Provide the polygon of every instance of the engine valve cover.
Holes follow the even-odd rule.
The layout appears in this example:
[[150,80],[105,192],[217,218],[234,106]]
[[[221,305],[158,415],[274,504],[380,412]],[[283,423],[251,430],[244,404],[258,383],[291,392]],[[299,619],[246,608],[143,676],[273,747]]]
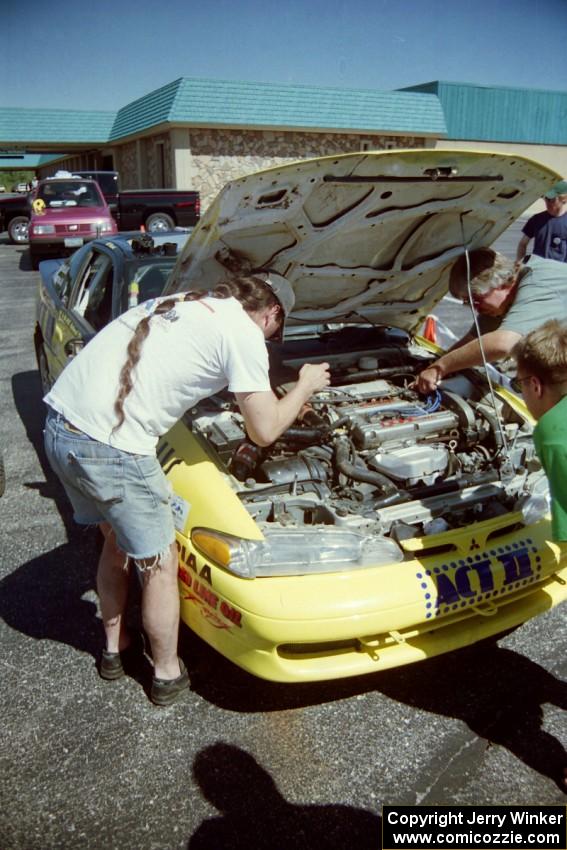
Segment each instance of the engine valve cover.
[[368,461],[369,465],[384,474],[398,481],[403,482],[405,486],[412,486],[421,482],[427,485],[432,484],[438,477],[446,472],[449,461],[449,454],[447,448],[440,446],[416,445],[398,449],[392,449],[385,453],[378,453]]
[[412,417],[394,417],[371,422],[357,422],[352,431],[352,435],[355,446],[360,450],[365,450],[377,447],[387,443],[402,443],[406,441],[416,441],[432,435],[439,437],[453,430],[458,428],[459,422],[457,415],[450,411],[445,410],[429,414]]

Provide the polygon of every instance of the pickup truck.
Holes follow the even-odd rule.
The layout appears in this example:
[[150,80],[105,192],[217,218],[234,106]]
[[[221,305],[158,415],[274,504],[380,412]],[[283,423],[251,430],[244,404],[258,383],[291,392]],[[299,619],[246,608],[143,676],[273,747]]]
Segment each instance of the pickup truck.
[[[142,189],[119,191],[118,173],[113,171],[77,171],[74,175],[97,181],[120,231],[138,230],[143,226],[146,231],[155,233],[168,231],[178,227],[195,227],[200,216],[200,197],[198,192],[190,190]],[[29,196],[12,195],[0,199],[0,232],[7,230],[10,241],[16,244],[27,244],[29,219],[31,214]]]
[[0,233],[7,230],[10,241],[15,244],[27,244],[28,240],[28,228],[31,211],[29,200],[27,195],[17,194],[8,194],[0,196]]

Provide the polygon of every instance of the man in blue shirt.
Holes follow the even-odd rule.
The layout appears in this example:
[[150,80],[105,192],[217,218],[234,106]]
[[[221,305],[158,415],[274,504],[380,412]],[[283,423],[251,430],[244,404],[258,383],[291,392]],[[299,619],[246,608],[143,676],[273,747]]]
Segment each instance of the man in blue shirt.
[[530,217],[522,229],[523,235],[519,242],[516,255],[517,262],[521,262],[526,254],[530,241],[534,239],[533,253],[545,258],[567,263],[567,181],[563,180],[557,183],[544,196],[546,211],[537,214]]

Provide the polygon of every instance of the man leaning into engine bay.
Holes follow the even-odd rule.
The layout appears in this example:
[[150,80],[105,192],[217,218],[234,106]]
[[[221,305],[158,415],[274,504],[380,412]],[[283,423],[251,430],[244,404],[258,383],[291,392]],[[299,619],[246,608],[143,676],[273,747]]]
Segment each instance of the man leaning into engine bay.
[[478,338],[475,325],[442,356],[418,375],[415,386],[421,394],[431,393],[443,378],[462,369],[483,365],[484,359],[488,362],[498,361],[509,356],[515,344],[529,332],[551,318],[567,318],[567,264],[531,255],[521,264],[516,264],[501,254],[490,249],[477,249],[466,255],[460,256],[451,269],[449,287],[451,294],[466,304],[471,301],[478,315],[478,326],[482,337]]

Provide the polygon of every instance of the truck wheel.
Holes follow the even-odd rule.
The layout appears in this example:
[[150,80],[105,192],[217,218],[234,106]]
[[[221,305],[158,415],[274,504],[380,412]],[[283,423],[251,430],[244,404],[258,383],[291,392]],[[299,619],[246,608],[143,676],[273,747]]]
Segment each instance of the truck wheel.
[[166,232],[174,229],[175,223],[171,216],[164,212],[155,212],[148,216],[145,223],[146,230],[149,232]]
[[28,235],[29,219],[24,216],[16,216],[10,220],[7,230],[10,241],[15,244],[28,244]]

